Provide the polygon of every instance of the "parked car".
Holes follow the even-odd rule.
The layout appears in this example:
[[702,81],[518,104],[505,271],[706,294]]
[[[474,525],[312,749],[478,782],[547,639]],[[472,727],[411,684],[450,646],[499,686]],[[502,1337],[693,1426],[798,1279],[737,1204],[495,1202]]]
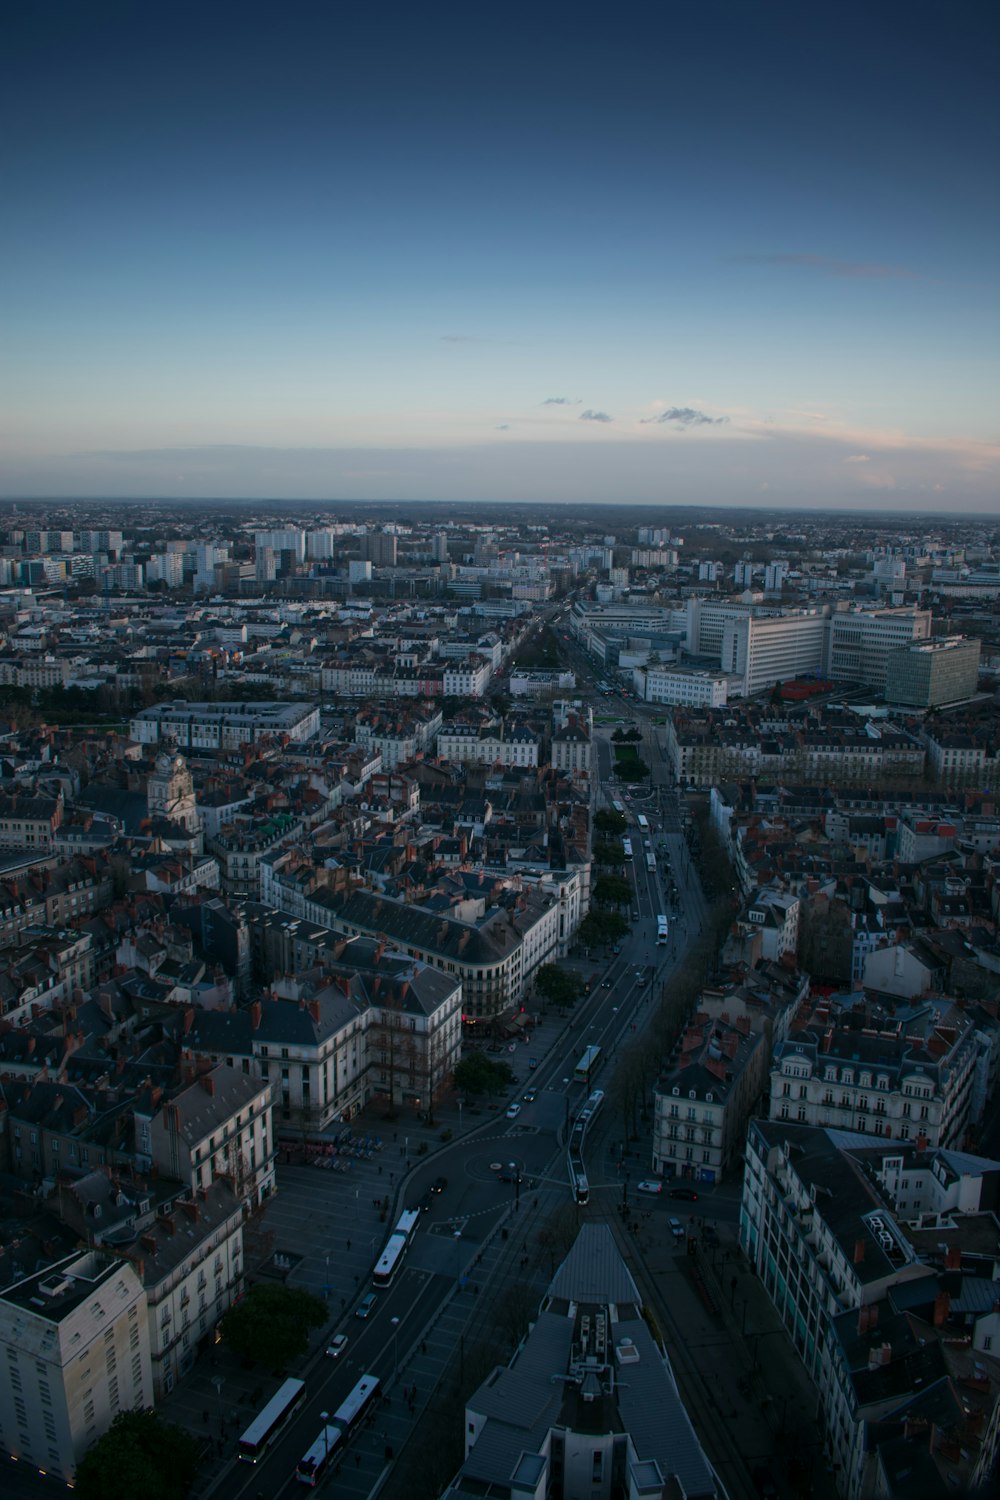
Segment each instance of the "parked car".
[[375,1306],[377,1298],[374,1292],[370,1292],[363,1298],[356,1311],[355,1316],[359,1318],[368,1318]]
[[326,1350],[327,1357],[333,1358],[337,1358],[342,1354],[348,1343],[348,1338],[346,1334],[341,1333],[336,1335],[331,1341]]
[[529,1057],[528,1062],[528,1066],[531,1071],[537,1068],[539,1064],[537,1057]]
[[521,1107],[519,1103],[515,1102],[508,1107],[506,1113],[506,1117],[511,1120],[516,1119],[520,1112]]
[[673,1199],[689,1201],[693,1202],[698,1200],[698,1193],[693,1189],[686,1187],[676,1187],[669,1190],[669,1196]]
[[663,1191],[663,1183],[654,1179],[638,1181],[636,1189],[639,1193],[658,1195]]
[[671,1232],[675,1239],[682,1240],[685,1238],[685,1231],[681,1221],[675,1217],[671,1217],[669,1221],[669,1225]]

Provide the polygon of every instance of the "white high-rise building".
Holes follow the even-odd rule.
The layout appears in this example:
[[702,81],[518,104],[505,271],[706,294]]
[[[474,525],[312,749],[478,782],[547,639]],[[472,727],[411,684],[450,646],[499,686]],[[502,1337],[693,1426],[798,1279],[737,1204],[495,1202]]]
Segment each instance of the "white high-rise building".
[[108,1429],[118,1413],[154,1404],[146,1294],[132,1264],[100,1250],[85,1249],[7,1286],[0,1294],[0,1349],[5,1377],[0,1383],[0,1446],[13,1457],[70,1484],[87,1449]]
[[839,610],[830,617],[826,674],[835,681],[852,681],[879,692],[885,687],[887,661],[890,652],[930,637],[932,618],[930,610],[905,609]]

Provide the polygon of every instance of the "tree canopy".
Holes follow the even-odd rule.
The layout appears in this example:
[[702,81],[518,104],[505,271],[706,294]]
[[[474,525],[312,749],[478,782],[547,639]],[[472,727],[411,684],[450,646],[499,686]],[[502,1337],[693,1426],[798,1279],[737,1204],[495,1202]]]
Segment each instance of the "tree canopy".
[[583,980],[577,971],[554,964],[544,964],[537,970],[535,977],[535,986],[539,993],[561,1008],[566,1009],[575,1002],[583,988]]
[[120,1412],[105,1433],[87,1451],[76,1472],[75,1491],[80,1500],[147,1500],[183,1500],[194,1479],[198,1458],[198,1446],[195,1440],[181,1429],[163,1420],[149,1408]]
[[283,1368],[307,1352],[309,1329],[322,1326],[328,1316],[322,1300],[300,1289],[277,1285],[262,1284],[253,1287],[242,1301],[228,1309],[221,1320],[220,1326],[225,1341],[244,1358],[266,1363],[273,1368]]
[[629,906],[634,898],[630,880],[619,876],[605,874],[598,877],[594,883],[593,892],[594,901],[600,906]]
[[577,938],[587,948],[614,942],[624,937],[629,931],[628,921],[616,912],[592,908],[580,924],[577,933]]
[[593,846],[593,856],[595,863],[620,869],[624,864],[624,855],[620,844],[604,841],[598,841]]
[[508,1063],[491,1059],[477,1050],[457,1064],[453,1075],[455,1084],[468,1095],[493,1094],[501,1092],[513,1082],[513,1073]]
[[594,820],[595,829],[601,833],[612,834],[623,834],[627,826],[627,821],[624,815],[612,809],[601,809],[596,814]]

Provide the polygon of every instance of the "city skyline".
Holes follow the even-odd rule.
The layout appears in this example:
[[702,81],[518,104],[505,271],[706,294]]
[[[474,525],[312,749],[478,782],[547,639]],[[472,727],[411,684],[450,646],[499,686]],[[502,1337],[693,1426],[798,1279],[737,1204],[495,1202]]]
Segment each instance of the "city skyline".
[[776,5],[762,15],[723,5],[712,26],[685,13],[636,13],[611,32],[513,10],[500,19],[381,10],[377,18],[342,17],[305,4],[277,28],[265,12],[219,6],[208,17],[182,7],[165,18],[118,7],[17,16],[4,70],[7,215],[0,495],[498,501],[995,511],[1000,452],[996,420],[996,114],[990,85],[996,26],[969,6],[944,34],[929,10],[848,7],[833,23]]

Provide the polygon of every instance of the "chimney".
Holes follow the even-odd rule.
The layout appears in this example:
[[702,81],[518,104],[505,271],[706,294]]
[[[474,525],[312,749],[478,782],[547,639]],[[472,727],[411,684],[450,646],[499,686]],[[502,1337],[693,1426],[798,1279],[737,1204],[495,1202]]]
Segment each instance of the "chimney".
[[260,1001],[254,1001],[251,1007],[251,1012],[252,1030],[255,1031],[259,1030],[262,1018],[262,1005]]
[[319,1025],[321,1020],[320,1007],[320,1003],[318,999],[313,999],[308,1004],[309,1013],[315,1024]]
[[892,1348],[891,1343],[887,1342],[882,1343],[879,1355],[879,1363],[884,1366],[890,1365],[892,1357]]
[[917,1136],[916,1143],[916,1147],[918,1151],[926,1151],[929,1143],[928,1136],[922,1132]]
[[955,1246],[948,1249],[945,1259],[945,1268],[949,1270],[961,1270],[961,1252],[960,1247]]
[[829,1053],[831,1048],[833,1037],[833,1027],[828,1027],[824,1034],[822,1046],[823,1053]]
[[211,1072],[205,1072],[200,1077],[200,1081],[205,1091],[210,1095],[215,1095],[215,1088],[214,1077]]
[[199,1210],[198,1205],[195,1201],[182,1200],[180,1205],[187,1216],[192,1222],[197,1222],[199,1215]]
[[865,1242],[863,1238],[858,1238],[855,1242],[853,1257],[854,1264],[858,1265],[864,1262],[865,1256]]
[[950,1294],[943,1288],[936,1296],[934,1304],[933,1323],[936,1328],[940,1328],[946,1323],[950,1310]]

